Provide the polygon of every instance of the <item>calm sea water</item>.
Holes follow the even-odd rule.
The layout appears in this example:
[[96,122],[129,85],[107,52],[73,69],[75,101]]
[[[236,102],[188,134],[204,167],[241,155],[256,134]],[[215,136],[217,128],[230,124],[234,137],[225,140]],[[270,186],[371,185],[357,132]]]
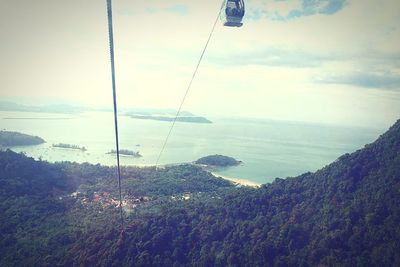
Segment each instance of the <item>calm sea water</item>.
[[[161,164],[168,164],[190,162],[207,155],[214,154],[221,154],[231,156],[244,162],[244,164],[216,172],[221,175],[248,180],[259,183],[271,182],[276,177],[284,177],[298,175],[307,171],[316,171],[345,153],[354,151],[375,140],[384,129],[351,128],[345,127],[272,121],[250,120],[220,119],[211,118],[214,124],[177,123],[160,161]],[[39,136],[45,139],[47,143],[36,146],[13,147],[13,151],[24,152],[30,156],[52,162],[59,161],[68,161],[98,163],[108,165],[115,165],[115,156],[106,153],[115,147],[113,118],[112,113],[100,112],[86,113],[75,115],[17,112],[0,112],[0,128]],[[170,126],[169,122],[133,119],[125,116],[119,117],[120,149],[139,150],[143,158],[122,157],[120,162],[124,165],[138,165],[142,166],[154,164]],[[84,146],[89,150],[85,152],[51,147],[55,143],[66,143]]]

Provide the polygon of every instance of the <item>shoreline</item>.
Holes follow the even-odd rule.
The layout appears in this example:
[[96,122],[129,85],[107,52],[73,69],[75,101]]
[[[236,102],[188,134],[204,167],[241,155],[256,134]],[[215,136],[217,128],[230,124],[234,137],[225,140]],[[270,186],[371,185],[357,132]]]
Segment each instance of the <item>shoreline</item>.
[[218,177],[232,182],[237,185],[242,186],[247,186],[255,188],[259,188],[262,184],[254,182],[249,180],[237,178],[225,176],[218,174],[214,172],[210,172],[213,176],[218,178]]

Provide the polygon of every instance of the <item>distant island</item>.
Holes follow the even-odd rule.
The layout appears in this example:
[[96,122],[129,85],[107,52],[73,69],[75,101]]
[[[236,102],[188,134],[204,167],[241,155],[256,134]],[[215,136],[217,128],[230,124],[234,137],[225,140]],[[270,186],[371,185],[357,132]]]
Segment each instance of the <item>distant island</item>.
[[[110,107],[90,106],[86,106],[72,103],[68,104],[67,103],[61,104],[54,103],[49,105],[34,105],[17,103],[10,101],[0,101],[0,111],[32,112],[37,113],[73,114],[77,114],[85,112],[110,112],[114,111]],[[171,109],[142,108],[141,108],[121,108],[122,113],[127,116],[131,116],[132,118],[165,121],[172,121],[175,117],[177,110]],[[188,111],[182,110],[179,114],[177,121],[181,122],[202,123],[213,123],[204,117],[197,116]],[[55,120],[60,118],[51,118]],[[6,118],[9,119],[16,119],[14,118]]]
[[[142,155],[137,151],[133,151],[125,149],[120,149],[119,152],[120,155],[132,156],[136,158],[142,157]],[[111,151],[106,154],[115,154],[118,152],[115,150],[111,150]]]
[[43,106],[24,105],[8,101],[0,101],[0,111],[11,111],[26,112],[49,113],[75,114],[90,110],[90,109],[81,106],[65,104],[55,104]]
[[[132,114],[128,115],[132,118],[137,119],[153,120],[162,121],[174,121],[175,117],[170,116],[154,115],[133,115]],[[199,123],[212,123],[212,122],[204,117],[198,116],[180,116],[175,120],[179,122]]]
[[[122,108],[122,110],[125,114],[132,115],[149,115],[156,116],[154,115],[163,116],[175,116],[177,112],[178,111],[173,109],[147,108]],[[193,113],[189,112],[190,111],[181,110],[179,114],[181,116],[195,116]]]
[[242,163],[242,161],[237,160],[231,157],[215,154],[217,155],[211,155],[203,157],[195,161],[195,164],[206,165],[206,166],[215,167],[225,167],[236,166]]
[[6,147],[15,146],[19,146],[36,145],[40,144],[45,143],[45,140],[37,136],[34,136],[12,131],[0,131],[0,146]]
[[60,144],[53,144],[52,147],[60,148],[71,149],[84,151],[88,150],[83,146],[81,147],[77,145],[68,144],[62,143],[58,143]]

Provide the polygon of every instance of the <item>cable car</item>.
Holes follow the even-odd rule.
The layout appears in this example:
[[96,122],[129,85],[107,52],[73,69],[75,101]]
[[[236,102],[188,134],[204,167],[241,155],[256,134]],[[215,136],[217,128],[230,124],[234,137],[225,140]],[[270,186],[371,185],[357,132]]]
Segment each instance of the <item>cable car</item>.
[[244,0],[228,0],[226,1],[225,10],[225,16],[223,17],[224,21],[224,26],[235,27],[240,27],[244,24],[241,22],[245,12]]

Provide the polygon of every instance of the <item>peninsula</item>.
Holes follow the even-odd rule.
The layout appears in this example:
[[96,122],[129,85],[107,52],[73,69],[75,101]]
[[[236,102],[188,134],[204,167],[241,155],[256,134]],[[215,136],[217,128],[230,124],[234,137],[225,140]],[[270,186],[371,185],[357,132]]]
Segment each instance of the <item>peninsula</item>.
[[37,145],[40,144],[45,143],[45,140],[37,136],[34,136],[17,132],[9,131],[0,131],[0,146],[4,147],[19,146]]

